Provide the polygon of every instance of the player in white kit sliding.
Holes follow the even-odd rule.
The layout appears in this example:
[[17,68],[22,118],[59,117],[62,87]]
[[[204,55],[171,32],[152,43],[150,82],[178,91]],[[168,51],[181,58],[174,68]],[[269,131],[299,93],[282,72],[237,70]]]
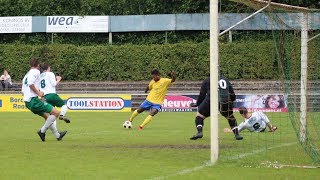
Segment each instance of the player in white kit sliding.
[[47,103],[51,104],[52,106],[59,107],[61,108],[61,112],[59,116],[60,121],[61,120],[63,120],[67,123],[70,123],[70,120],[65,115],[68,109],[64,102],[56,93],[56,88],[57,84],[61,81],[61,77],[59,76],[55,76],[55,75],[52,71],[51,73],[51,68],[49,64],[48,63],[44,63],[41,68],[42,68],[42,72],[43,71],[40,76],[40,91],[44,92],[44,99],[45,99]]
[[239,132],[245,129],[247,129],[251,132],[264,132],[267,126],[268,126],[269,130],[269,132],[273,132],[278,129],[277,128],[277,127],[272,125],[270,122],[270,121],[266,115],[262,112],[257,112],[249,113],[247,109],[245,107],[241,107],[239,108],[239,112],[245,119],[246,120],[238,125],[240,126],[237,126]]
[[39,70],[40,66],[38,60],[39,59],[33,58],[30,61],[30,65],[31,67],[27,74],[24,77],[22,81],[22,89],[23,99],[27,108],[32,112],[44,118],[45,122],[41,129],[37,132],[40,137],[42,141],[45,141],[45,137],[47,129],[50,129],[57,139],[59,142],[64,137],[67,132],[68,131],[63,131],[59,133],[56,126],[56,118],[60,115],[60,111],[55,108],[51,105],[45,102],[41,101],[38,97],[43,97],[44,93],[40,91],[39,92],[40,84],[40,72]]

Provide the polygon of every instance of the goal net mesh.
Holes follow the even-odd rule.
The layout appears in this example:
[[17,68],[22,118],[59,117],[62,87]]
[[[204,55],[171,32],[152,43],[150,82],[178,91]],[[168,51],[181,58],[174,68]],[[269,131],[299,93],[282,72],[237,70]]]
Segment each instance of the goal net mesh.
[[[269,166],[280,167],[285,166],[320,165],[320,52],[320,12],[306,8],[282,4],[260,0],[231,0],[226,7],[223,1],[220,5],[220,32],[227,29],[227,25],[234,24],[264,7],[265,9],[232,29],[231,31],[219,37],[220,55],[219,65],[223,74],[234,82],[237,98],[235,102],[235,115],[239,124],[245,119],[236,111],[241,105],[248,108],[250,112],[263,111],[269,117],[271,124],[279,128],[273,133],[268,132],[254,133],[245,130],[240,133],[245,140],[233,142],[236,141],[221,131],[220,138],[220,161],[236,161],[243,166]],[[307,26],[308,35],[307,44],[308,48],[307,55],[307,68],[301,68],[301,46],[302,42],[301,34],[305,18]],[[301,97],[302,92],[306,92],[306,124],[304,127],[302,120]],[[301,82],[301,75],[303,71],[307,72],[307,79]],[[225,127],[229,126],[225,120],[220,120],[220,126]],[[231,62],[230,57],[231,53],[237,60]],[[307,85],[301,87],[301,83]],[[238,162],[239,158],[244,161]],[[305,138],[301,138],[303,133]]]

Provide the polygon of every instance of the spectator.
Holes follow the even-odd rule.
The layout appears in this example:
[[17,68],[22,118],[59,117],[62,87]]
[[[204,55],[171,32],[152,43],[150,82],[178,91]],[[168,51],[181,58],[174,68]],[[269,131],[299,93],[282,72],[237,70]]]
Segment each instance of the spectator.
[[4,70],[3,75],[2,74],[0,78],[1,82],[0,90],[7,90],[12,87],[12,85],[11,76],[9,75],[7,70]]

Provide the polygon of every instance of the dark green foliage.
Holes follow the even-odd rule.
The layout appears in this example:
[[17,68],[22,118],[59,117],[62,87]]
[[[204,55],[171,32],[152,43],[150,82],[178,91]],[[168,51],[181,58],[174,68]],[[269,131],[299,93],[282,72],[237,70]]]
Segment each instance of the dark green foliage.
[[[124,80],[131,81],[150,79],[150,70],[154,68],[159,68],[163,75],[172,70],[176,71],[180,80],[202,80],[209,74],[209,43],[205,42],[203,43],[185,43],[154,45],[136,45],[104,46],[86,46],[64,45],[0,45],[0,58],[1,70],[4,68],[8,69],[12,77],[15,81],[19,81],[28,70],[28,62],[31,57],[35,56],[40,58],[42,62],[47,61],[52,64],[53,71],[61,75],[65,80],[76,81],[98,81],[113,80],[120,81]],[[279,65],[276,53],[274,46],[274,42],[272,40],[262,42],[254,41],[220,44],[220,67],[225,76],[231,79],[272,79],[277,80],[281,78],[282,69]],[[299,43],[298,41],[296,47],[291,49],[292,52],[288,52],[290,56],[290,69],[292,78],[299,80],[300,76],[300,52],[294,49],[299,49]],[[317,54],[311,53],[309,67],[313,67],[312,63],[316,63]],[[310,46],[310,53],[318,46]],[[318,78],[317,74],[310,74],[309,77]]]
[[196,1],[190,0],[116,0],[118,1],[110,0],[14,0],[16,1],[8,0],[0,0],[0,16],[40,16],[63,15],[132,15],[155,14],[164,14],[187,13],[202,13],[209,12],[209,0],[200,0]]
[[[88,45],[98,45],[109,44],[109,37],[107,33],[54,33],[53,35],[50,33],[33,33],[31,34],[0,34],[0,44],[8,43],[31,44],[51,44],[53,39],[53,43],[58,44]],[[203,42],[209,40],[209,31],[168,31],[167,34],[167,43],[166,40],[166,32],[146,32],[114,33],[112,38],[113,44],[117,45],[126,44],[161,44],[168,43],[191,42]]]
[[320,2],[317,0],[276,0],[272,1],[275,2],[287,4],[298,6],[313,8],[320,8]]
[[[40,16],[63,15],[134,15],[157,14],[167,14],[190,13],[209,13],[209,0],[196,0],[198,1],[190,0],[116,0],[118,1],[110,0],[13,0],[0,0],[0,16]],[[220,12],[247,12],[249,8],[247,6],[232,2],[232,1],[221,0],[219,2]],[[272,2],[277,2],[313,8],[320,8],[319,0],[277,0]]]

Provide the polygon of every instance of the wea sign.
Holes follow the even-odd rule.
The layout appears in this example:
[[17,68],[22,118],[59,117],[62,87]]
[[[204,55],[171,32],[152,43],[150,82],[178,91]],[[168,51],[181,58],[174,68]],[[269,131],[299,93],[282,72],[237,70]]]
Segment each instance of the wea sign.
[[77,32],[81,33],[86,32],[99,32],[104,33],[109,31],[109,26],[108,28],[109,22],[109,16],[47,16],[46,31],[47,32]]

